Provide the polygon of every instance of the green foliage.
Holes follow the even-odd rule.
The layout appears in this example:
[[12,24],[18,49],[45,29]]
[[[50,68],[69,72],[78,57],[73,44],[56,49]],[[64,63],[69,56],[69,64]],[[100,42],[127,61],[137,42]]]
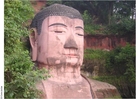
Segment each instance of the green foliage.
[[83,71],[88,71],[86,72],[92,73],[94,70],[94,66],[99,66],[99,72],[98,76],[92,76],[91,78],[101,81],[109,83],[115,86],[116,86],[120,93],[122,97],[131,98],[135,97],[135,47],[132,46],[128,44],[124,47],[118,47],[115,49],[110,51],[96,50],[90,49],[86,49],[84,55],[84,63]]
[[84,32],[87,34],[95,34],[95,30],[93,30],[93,26],[91,25],[84,25]]
[[124,77],[122,76],[115,76],[109,75],[111,76],[107,76],[103,75],[105,76],[94,77],[94,79],[101,81],[110,83],[110,84],[119,86],[119,84],[124,83],[126,83],[124,81]]
[[[116,2],[114,7],[114,11],[115,13],[114,14],[118,13],[116,14],[119,15],[120,18],[125,17],[129,17],[134,15],[135,11],[135,5],[136,1],[119,1],[121,2]],[[118,16],[117,15],[117,17],[118,17]]]
[[107,51],[100,50],[86,49],[84,53],[84,59],[88,60],[97,59],[104,59],[106,56]]
[[90,14],[89,14],[87,10],[85,10],[82,16],[84,20],[84,23],[87,24],[92,24],[92,18]]
[[95,24],[93,24],[93,20],[91,16],[88,12],[89,11],[85,10],[82,16],[84,21],[84,30],[86,34],[96,34],[96,30],[99,30],[100,28],[100,26]]
[[5,86],[4,84],[5,89],[5,93],[4,93],[6,98],[32,98],[38,96],[37,92],[34,86],[35,86],[35,82],[36,82],[41,79],[49,77],[44,75],[49,73],[43,70],[33,70],[33,67],[34,65],[31,60],[29,55],[29,51],[28,51],[26,46],[21,42],[21,38],[26,36],[30,34],[29,33],[26,27],[27,27],[28,20],[32,18],[33,16],[33,9],[31,6],[29,1],[27,0],[5,0],[4,3],[5,3],[4,6],[4,59],[5,57],[4,64],[5,64],[4,71],[4,80]]
[[106,65],[108,72],[112,74],[113,75],[124,75],[124,77],[125,77],[127,81],[131,82],[135,82],[135,47],[131,46],[128,43],[125,47],[121,47],[117,48],[109,53],[107,58],[106,59]]
[[116,86],[120,93],[122,97],[131,98],[131,97],[135,97],[135,76],[136,78],[135,71],[135,47],[132,46],[128,44],[124,47],[117,47],[116,49],[109,51],[96,50],[90,49],[86,49],[84,54],[84,65],[85,65],[83,69],[88,72],[91,73],[94,71],[94,66],[99,66],[99,72],[98,76],[93,76],[92,78],[97,80],[109,83],[115,86]]
[[[115,34],[124,35],[125,34],[130,35],[131,34],[135,34],[135,20],[129,19],[131,18],[125,17],[127,18],[124,18],[118,21],[118,23],[115,22],[117,21],[114,21],[114,24],[112,20],[112,24],[111,24],[107,27],[108,31],[108,33]],[[113,19],[115,20],[117,19]]]
[[[40,70],[33,70],[29,72],[24,73],[24,75],[23,75],[19,72],[16,73],[16,75],[18,75],[15,80],[14,80],[9,83],[5,83],[5,98],[28,98],[32,99],[36,98],[40,98],[39,95],[40,94],[42,93],[36,89],[36,83],[41,80],[44,79],[44,80],[49,77],[48,72],[47,73],[46,69],[42,69]],[[45,74],[47,75],[44,75]]]
[[31,4],[26,1],[28,0],[19,1],[21,0],[5,0],[4,11],[4,44],[5,42],[4,50],[5,54],[10,54],[17,51],[17,49],[22,49],[21,48],[21,47],[19,48],[19,45],[21,45],[20,39],[23,35],[24,36],[28,35],[29,32],[27,30],[25,26],[23,26],[23,23],[27,21],[28,19],[29,21],[29,18],[33,17],[33,11],[31,7],[29,7],[30,5]]
[[94,66],[98,66],[99,67],[101,72],[104,73],[105,71],[104,72],[105,68],[104,67],[106,55],[108,52],[107,51],[97,50],[90,49],[86,49],[84,53],[84,60],[83,64],[84,64],[83,70],[86,71],[90,72],[91,74],[94,70]]
[[115,86],[118,90],[122,98],[135,98],[135,82],[128,82],[125,77],[126,76],[121,75],[123,76],[108,75],[109,76],[105,75],[103,76],[99,76],[95,78],[94,76],[93,80],[94,79],[105,82],[109,83]]

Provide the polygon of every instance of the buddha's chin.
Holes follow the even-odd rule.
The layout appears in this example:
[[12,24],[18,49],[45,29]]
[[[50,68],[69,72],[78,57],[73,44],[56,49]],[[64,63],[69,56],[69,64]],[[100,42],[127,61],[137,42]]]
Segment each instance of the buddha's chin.
[[72,66],[76,66],[78,62],[78,58],[74,57],[70,58],[68,58],[66,59],[66,63],[70,64]]

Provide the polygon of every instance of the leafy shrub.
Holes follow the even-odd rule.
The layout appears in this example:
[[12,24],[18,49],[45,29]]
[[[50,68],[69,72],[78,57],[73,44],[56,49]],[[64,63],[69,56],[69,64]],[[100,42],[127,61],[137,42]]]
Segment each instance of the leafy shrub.
[[47,71],[41,70],[33,70],[34,65],[31,60],[29,54],[29,50],[28,52],[27,47],[25,47],[23,42],[21,42],[20,38],[27,36],[29,33],[26,27],[27,24],[29,19],[31,19],[33,16],[33,9],[30,4],[31,3],[27,0],[5,0],[4,3],[4,27],[4,59],[5,57],[4,64],[5,64],[4,71],[4,85],[5,91],[4,89],[5,98],[32,98],[38,96],[37,91],[34,86],[35,86],[35,82],[36,82],[41,79],[46,78],[49,76]]
[[106,57],[106,53],[108,52],[101,50],[96,49],[98,50],[88,49],[86,49],[84,53],[84,59],[88,59],[86,60],[93,59],[104,59]]
[[107,27],[109,33],[122,35],[127,34],[127,35],[130,34],[134,34],[135,32],[135,20],[133,20],[127,17],[124,18],[120,20],[121,21],[117,23],[115,22],[113,23]]
[[128,44],[124,47],[119,47],[112,51],[108,54],[108,58],[106,60],[106,65],[108,72],[112,74],[113,75],[117,75],[121,76],[121,75],[125,76],[126,80],[131,82],[135,82],[135,47],[131,46]]
[[99,76],[95,78],[94,76],[93,80],[94,79],[105,82],[109,83],[115,86],[118,90],[122,98],[135,98],[135,82],[131,83],[133,82],[128,82],[124,76],[122,76],[108,75],[109,76],[106,75],[102,76]]
[[[48,78],[49,77],[51,76],[48,75],[48,71],[44,70],[46,69],[42,69],[40,70],[33,70],[29,72],[24,73],[23,76],[20,72],[16,72],[16,78],[9,83],[5,83],[5,91],[4,89],[5,94],[5,98],[28,98],[32,99],[36,98],[40,98],[40,94],[43,92],[37,90],[36,87],[36,83],[39,81],[44,79],[44,80]],[[45,74],[47,75],[44,75]]]
[[92,20],[91,15],[87,12],[89,11],[85,10],[82,16],[85,24],[92,24],[93,23]]
[[84,55],[84,67],[83,69],[88,72],[91,73],[94,71],[94,66],[99,66],[99,75],[97,76],[92,76],[92,78],[98,80],[109,83],[117,87],[118,90],[123,98],[135,98],[135,47],[132,46],[128,44],[124,47],[117,47],[116,49],[109,51],[110,52],[100,50],[86,49]]
[[85,10],[82,16],[84,21],[84,30],[86,34],[96,34],[96,30],[99,30],[100,28],[100,26],[96,24],[93,24],[93,20],[91,16],[88,12],[89,11]]
[[101,75],[101,72],[103,74],[105,72],[104,69],[106,54],[107,53],[109,52],[101,50],[86,49],[84,53],[84,60],[83,64],[84,64],[83,70],[86,71],[90,72],[91,74],[94,70],[94,66],[97,66],[101,68],[99,70]]
[[93,67],[95,66],[99,66],[99,75],[97,76],[92,76],[92,78],[98,80],[109,83],[117,87],[118,90],[123,98],[135,98],[135,47],[132,46],[128,44],[124,47],[118,47],[115,49],[108,52],[100,50],[98,50],[86,49],[85,52],[84,61],[85,67],[84,69],[89,72],[92,73],[94,69]]

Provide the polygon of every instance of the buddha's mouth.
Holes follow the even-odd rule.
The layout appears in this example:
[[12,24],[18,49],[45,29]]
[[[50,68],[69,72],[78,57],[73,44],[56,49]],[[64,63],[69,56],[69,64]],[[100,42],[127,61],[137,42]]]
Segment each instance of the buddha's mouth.
[[68,58],[78,58],[80,56],[76,54],[62,54],[64,55]]
[[76,49],[71,49],[73,48],[69,49],[65,49],[63,53],[63,55],[67,57],[68,58],[78,58],[80,56],[76,53],[78,53]]

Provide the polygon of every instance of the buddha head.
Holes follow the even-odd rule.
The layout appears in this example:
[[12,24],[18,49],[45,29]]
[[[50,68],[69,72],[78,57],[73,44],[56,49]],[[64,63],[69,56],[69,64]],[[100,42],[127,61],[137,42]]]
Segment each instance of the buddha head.
[[[82,17],[80,13],[75,9],[74,8],[59,4],[54,4],[50,6],[45,8],[35,15],[35,16],[30,26],[31,32],[29,38],[31,46],[32,56],[32,60],[36,62],[39,68],[40,67],[44,67],[51,71],[50,74],[53,76],[47,79],[50,83],[46,82],[41,83],[42,86],[43,84],[43,88],[39,86],[39,90],[40,89],[44,91],[46,96],[46,92],[50,98],[52,94],[55,96],[52,96],[53,97],[62,96],[60,95],[63,93],[59,94],[59,88],[60,89],[67,92],[71,91],[72,90],[76,90],[74,95],[72,95],[72,97],[76,97],[79,93],[79,97],[87,97],[91,99],[91,93],[94,94],[92,93],[91,84],[89,87],[89,81],[87,82],[84,80],[80,74],[80,67],[82,64],[83,60],[84,40],[84,26]],[[55,95],[55,92],[53,93],[49,90],[46,88],[56,88],[58,92],[59,95],[56,96]],[[63,87],[60,83],[60,86],[58,82],[63,83],[78,84],[76,85],[69,85],[65,84]],[[45,84],[49,85],[45,88],[44,86]],[[67,86],[69,91],[67,91],[65,87]],[[57,87],[51,87],[56,84]],[[58,83],[52,83],[52,81],[56,82]],[[46,90],[50,91],[50,92],[51,93],[47,92]],[[65,97],[65,93],[64,95],[62,97]],[[50,89],[54,91],[56,90]],[[71,93],[69,96],[71,97]],[[96,86],[93,87],[96,88]],[[76,83],[79,82],[81,83]],[[82,96],[80,95],[83,94]]]
[[81,66],[83,61],[83,57],[84,35],[84,29],[83,20],[81,14],[75,9],[71,7],[60,4],[54,4],[50,6],[45,8],[35,15],[34,19],[32,21],[31,26],[30,24],[31,33],[29,37],[32,50],[32,60],[37,62],[38,64],[42,64],[49,67],[54,66],[60,67],[62,66],[79,67]]

